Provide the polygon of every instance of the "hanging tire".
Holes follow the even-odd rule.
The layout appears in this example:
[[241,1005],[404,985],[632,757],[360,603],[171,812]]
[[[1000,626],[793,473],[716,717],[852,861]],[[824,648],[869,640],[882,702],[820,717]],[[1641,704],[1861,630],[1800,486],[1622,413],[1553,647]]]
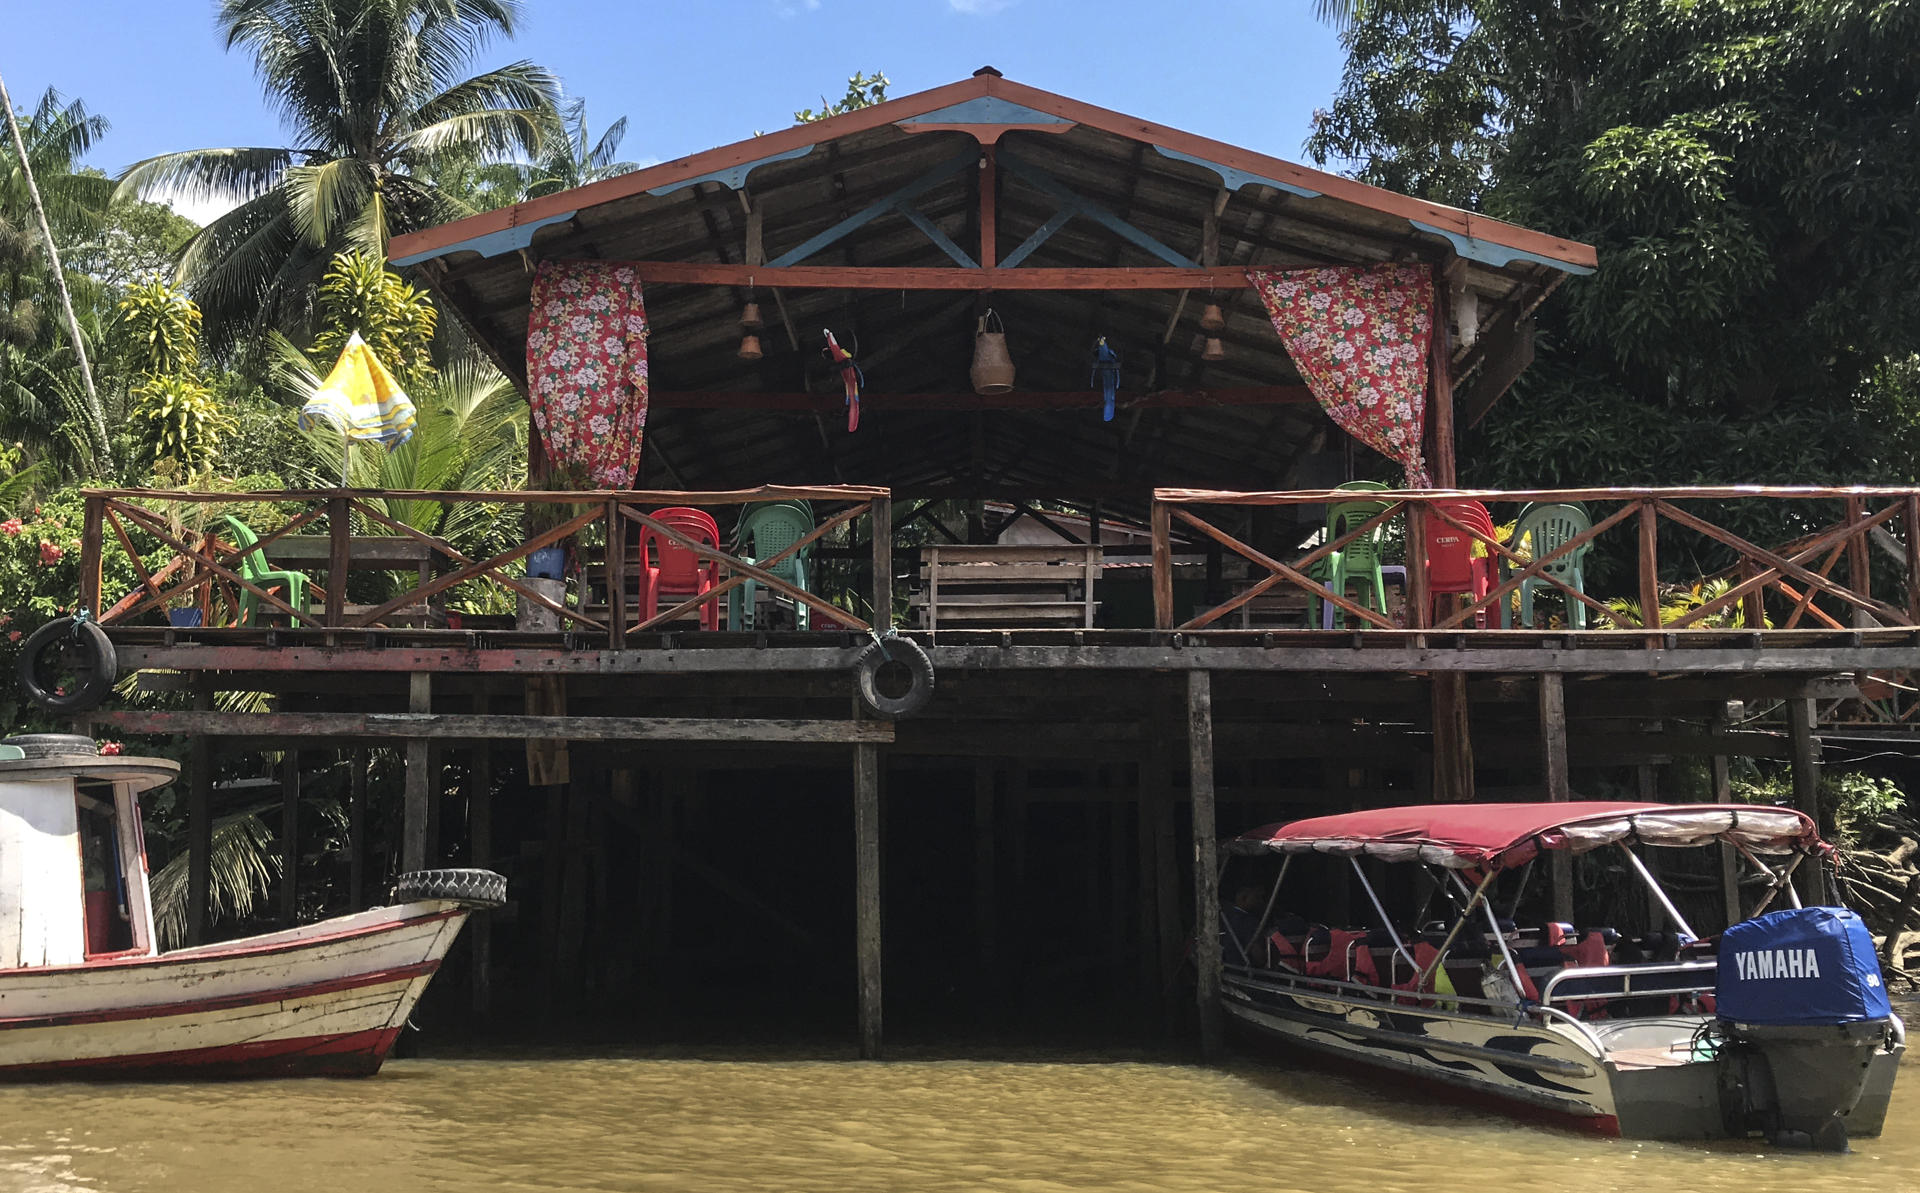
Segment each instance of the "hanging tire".
[[[855,665],[857,688],[862,701],[877,714],[892,719],[901,719],[916,715],[925,709],[933,697],[935,686],[935,672],[929,656],[917,642],[902,636],[890,636],[883,640],[870,643],[857,658]],[[899,664],[908,673],[908,687],[900,695],[890,695],[880,690],[879,675],[890,663]]]
[[17,664],[17,678],[27,694],[39,707],[52,712],[80,712],[96,707],[106,699],[118,678],[116,652],[105,631],[92,621],[66,617],[47,622],[25,640]]
[[451,901],[470,908],[491,909],[504,906],[507,900],[507,881],[504,876],[488,870],[473,868],[449,868],[408,872],[399,876],[394,887],[394,898],[397,903],[424,901]]

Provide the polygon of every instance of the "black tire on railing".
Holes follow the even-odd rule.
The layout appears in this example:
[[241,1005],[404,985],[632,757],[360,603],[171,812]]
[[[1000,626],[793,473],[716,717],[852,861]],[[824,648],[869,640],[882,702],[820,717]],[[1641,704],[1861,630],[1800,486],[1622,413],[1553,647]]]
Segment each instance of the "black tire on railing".
[[[889,635],[885,640],[871,642],[855,661],[856,679],[859,695],[867,706],[883,717],[901,719],[916,715],[925,709],[933,697],[936,680],[932,662],[923,648],[910,638]],[[907,689],[899,695],[889,695],[881,691],[878,680],[881,672],[891,662],[905,667],[909,681]]]
[[41,708],[55,712],[77,712],[94,708],[108,697],[117,678],[117,654],[105,631],[92,621],[68,617],[46,622],[25,640],[17,664],[17,678],[28,696]]
[[397,903],[437,900],[452,901],[471,908],[490,909],[504,906],[507,900],[507,881],[504,876],[488,870],[473,868],[449,868],[408,872],[399,876],[394,887],[394,898]]

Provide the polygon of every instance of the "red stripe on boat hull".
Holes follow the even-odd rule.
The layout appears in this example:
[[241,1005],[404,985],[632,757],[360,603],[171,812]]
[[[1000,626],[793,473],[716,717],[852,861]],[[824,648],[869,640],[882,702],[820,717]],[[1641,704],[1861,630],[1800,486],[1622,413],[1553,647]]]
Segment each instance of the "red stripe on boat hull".
[[0,1081],[161,1080],[243,1079],[301,1076],[369,1076],[379,1071],[401,1029],[396,1026],[340,1034],[240,1043],[160,1053],[70,1060],[0,1068]]

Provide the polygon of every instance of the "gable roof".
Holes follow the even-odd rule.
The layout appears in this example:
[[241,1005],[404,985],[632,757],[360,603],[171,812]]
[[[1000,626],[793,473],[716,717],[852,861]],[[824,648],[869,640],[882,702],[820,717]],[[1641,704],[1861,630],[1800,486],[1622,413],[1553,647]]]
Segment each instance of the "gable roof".
[[754,168],[807,153],[831,141],[906,120],[934,126],[1003,125],[1015,127],[1078,124],[1151,145],[1169,155],[1214,170],[1231,190],[1254,181],[1307,197],[1320,197],[1406,219],[1417,229],[1452,241],[1456,252],[1500,265],[1520,257],[1585,273],[1598,264],[1592,246],[1391,191],[1113,111],[1010,80],[988,70],[970,78],[822,120],[747,139],[576,188],[394,238],[389,249],[394,264],[411,264],[458,251],[489,236],[569,218],[584,209],[645,193],[657,195],[702,180],[731,181],[737,189]]
[[[1338,434],[1309,396],[1244,274],[1250,268],[1378,262],[1452,263],[1452,283],[1478,301],[1480,343],[1455,349],[1456,403],[1468,423],[1523,367],[1524,314],[1562,278],[1591,268],[1591,247],[1365,185],[982,73],[957,83],[751,139],[392,240],[394,264],[411,266],[509,376],[524,382],[526,321],[535,260],[577,258],[668,263],[645,282],[652,392],[642,481],[675,488],[725,488],[770,483],[875,483],[914,493],[1105,495],[1141,508],[1153,486],[1267,489],[1322,482],[1342,451]],[[975,321],[988,302],[1005,318],[1019,389],[996,403],[978,400],[967,387]],[[837,430],[838,386],[817,352],[826,326],[862,360],[870,393],[857,435]],[[1110,424],[1075,400],[1089,391],[1089,352],[1096,336],[1107,336],[1124,360],[1119,414]],[[1103,278],[1206,260],[1217,262],[1219,290],[1120,289]],[[870,272],[898,289],[802,288],[816,266],[841,279]],[[737,356],[745,303],[762,305],[761,360]],[[997,270],[967,270],[955,254],[977,252],[991,211]],[[1097,289],[1029,289],[1041,270],[1071,271]],[[983,146],[994,145],[996,202],[981,204]],[[740,273],[749,260],[775,267],[794,261],[783,282]],[[1202,335],[1194,325],[1204,306],[1219,305],[1226,327]]]

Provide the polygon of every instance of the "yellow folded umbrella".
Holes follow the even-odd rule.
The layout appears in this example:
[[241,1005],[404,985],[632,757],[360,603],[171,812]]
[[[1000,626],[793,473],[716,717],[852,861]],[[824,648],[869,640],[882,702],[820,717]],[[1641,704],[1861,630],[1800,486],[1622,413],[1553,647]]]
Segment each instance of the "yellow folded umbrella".
[[416,409],[402,388],[356,331],[350,338],[338,360],[320,388],[299,412],[299,425],[305,430],[323,421],[340,429],[347,441],[380,441],[394,447],[410,438],[416,425]]

